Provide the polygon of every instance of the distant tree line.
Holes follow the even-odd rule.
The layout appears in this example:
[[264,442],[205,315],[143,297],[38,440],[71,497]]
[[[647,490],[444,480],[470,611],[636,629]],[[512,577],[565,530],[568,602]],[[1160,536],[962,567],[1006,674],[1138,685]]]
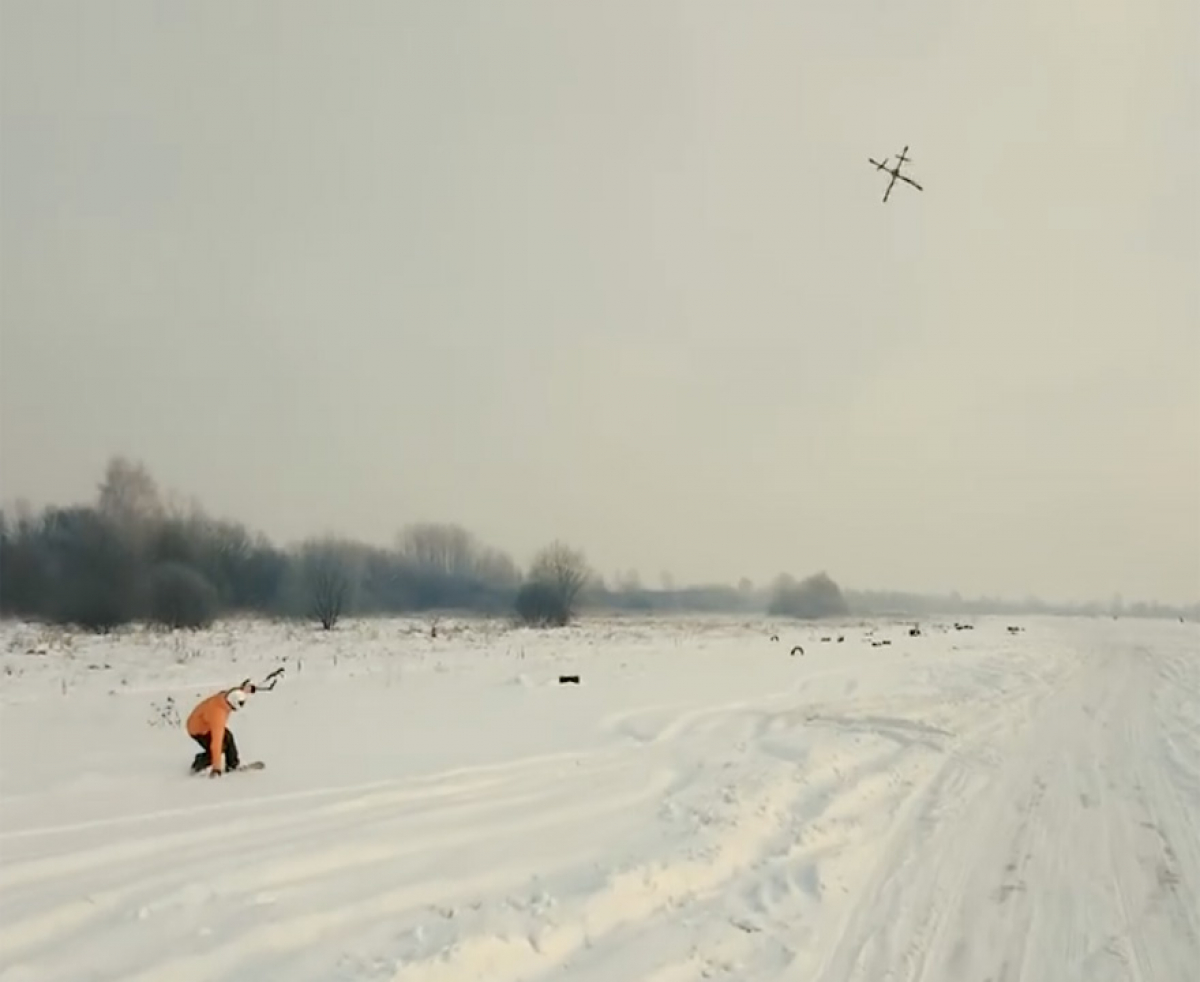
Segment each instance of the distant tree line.
[[663,590],[644,590],[635,572],[619,574],[612,589],[590,567],[583,552],[557,540],[542,549],[523,573],[508,554],[487,546],[456,524],[423,523],[406,526],[387,549],[333,536],[314,537],[285,549],[236,522],[213,518],[197,505],[169,504],[145,466],[118,456],[108,462],[93,503],[0,514],[0,614],[105,631],[136,620],[176,628],[200,628],[223,616],[252,613],[312,620],[331,630],[343,616],[448,611],[514,616],[530,626],[560,627],[570,623],[582,608],[647,613],[680,611],[765,611],[798,617],[834,616],[847,610],[836,585],[823,574],[797,584],[789,577],[780,578],[770,604],[744,580],[735,588],[722,585],[676,588],[669,574],[662,574]]
[[1127,605],[1109,602],[1055,603],[1031,596],[1018,600],[986,596],[970,598],[954,593],[940,595],[878,590],[846,590],[846,598],[853,614],[863,616],[942,616],[1035,615],[1101,617],[1105,616],[1200,621],[1200,602],[1187,605],[1172,605],[1140,601]]
[[849,614],[849,607],[839,587],[826,573],[822,572],[798,582],[790,575],[784,574],[776,582],[767,611],[772,615],[808,619],[817,619],[825,617],[840,617]]
[[137,620],[178,628],[206,626],[222,615],[245,613],[311,618],[330,629],[345,615],[454,610],[496,614],[512,612],[533,624],[567,624],[576,613],[583,591],[593,578],[582,552],[555,542],[538,554],[524,576],[509,555],[485,545],[456,524],[414,524],[403,529],[390,549],[330,536],[316,537],[284,550],[239,523],[212,518],[198,507],[170,507],[144,465],[117,457],[109,462],[94,503],[0,515],[0,614],[103,631]]
[[642,587],[636,578],[627,574],[617,578],[618,589],[610,591],[602,587],[588,597],[592,603],[611,609],[651,613],[696,612],[762,614],[806,620],[846,616],[853,613],[839,586],[823,571],[799,581],[789,574],[782,574],[766,589],[756,589],[749,580],[742,579],[737,586],[718,585],[652,590]]
[[[785,574],[761,590],[743,578],[736,586],[718,584],[677,588],[668,572],[661,575],[662,589],[644,588],[634,570],[616,573],[610,586],[591,569],[583,552],[557,540],[541,550],[523,572],[508,554],[486,545],[456,524],[418,523],[403,528],[390,548],[369,545],[334,536],[319,536],[282,549],[239,523],[210,517],[200,507],[169,504],[144,466],[119,457],[109,461],[92,504],[0,511],[0,615],[65,624],[101,631],[138,620],[176,628],[203,627],[224,616],[241,613],[311,619],[331,630],[343,616],[451,611],[515,617],[526,624],[551,627],[567,625],[583,609],[650,614],[693,612],[764,614],[805,619],[886,614],[919,615],[1003,612],[1097,613],[1089,608],[1054,608],[1029,599],[1022,605],[883,592],[845,592],[823,572],[798,581]],[[1176,616],[1186,612],[1134,604],[1122,612],[1136,616]],[[1185,613],[1200,617],[1200,607]]]

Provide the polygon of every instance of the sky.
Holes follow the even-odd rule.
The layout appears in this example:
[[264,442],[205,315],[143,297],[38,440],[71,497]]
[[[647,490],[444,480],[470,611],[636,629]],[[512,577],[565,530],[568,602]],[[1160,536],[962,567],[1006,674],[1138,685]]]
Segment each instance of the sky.
[[[143,461],[162,484],[286,543],[326,531],[386,544],[409,521],[456,521],[522,562],[555,537],[582,548],[599,573],[638,569],[644,582],[730,582],[825,570],[843,585],[1065,600],[1200,600],[1200,11],[1193,0],[1020,0],[803,3],[617,2],[96,3],[2,0],[0,25],[0,499],[41,505],[92,499],[106,461],[117,453]],[[882,204],[887,178],[868,164],[907,145],[919,191],[902,185]]]

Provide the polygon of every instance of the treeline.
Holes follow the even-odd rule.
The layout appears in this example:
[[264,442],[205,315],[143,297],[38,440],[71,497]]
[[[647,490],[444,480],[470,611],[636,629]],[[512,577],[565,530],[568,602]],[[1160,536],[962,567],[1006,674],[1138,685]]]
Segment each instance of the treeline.
[[0,614],[103,631],[137,620],[177,628],[201,628],[226,615],[247,614],[310,618],[331,629],[344,616],[450,611],[513,616],[528,624],[557,627],[569,623],[581,608],[635,612],[767,612],[796,617],[819,617],[847,612],[838,586],[822,573],[799,583],[784,575],[767,591],[755,591],[745,579],[737,588],[719,585],[645,590],[634,575],[620,576],[613,590],[590,568],[582,551],[556,541],[541,549],[525,572],[503,551],[488,546],[457,525],[426,523],[404,527],[389,549],[330,536],[310,539],[285,549],[236,522],[214,518],[197,505],[170,505],[144,465],[119,457],[109,461],[92,503],[0,515]]
[[1200,620],[1200,603],[1176,606],[1141,601],[1126,605],[1119,600],[1108,603],[1054,603],[1033,596],[1015,600],[986,596],[975,598],[964,597],[956,593],[941,595],[886,591],[846,590],[846,600],[853,613],[865,616],[953,616],[1038,615],[1092,617],[1118,617]]
[[405,526],[389,548],[326,536],[282,548],[239,523],[211,517],[200,507],[169,504],[145,466],[117,457],[109,462],[92,503],[0,514],[0,615],[72,625],[101,632],[137,620],[172,627],[202,627],[223,616],[249,614],[312,619],[331,629],[342,616],[454,611],[514,617],[531,625],[560,626],[569,623],[581,609],[651,613],[700,612],[762,614],[807,619],[838,616],[1063,613],[1200,617],[1200,606],[1181,610],[1148,605],[1063,608],[1028,599],[1021,603],[895,593],[842,590],[823,572],[799,581],[786,574],[760,588],[743,579],[736,587],[720,584],[675,588],[665,573],[662,589],[643,588],[635,572],[617,573],[610,588],[590,567],[582,551],[559,542],[550,543],[522,571],[507,553],[484,544],[458,525],[427,523]]
[[588,596],[590,602],[614,610],[654,613],[742,613],[808,619],[846,616],[853,612],[839,586],[823,571],[798,581],[789,574],[781,574],[767,587],[757,588],[744,578],[737,587],[719,584],[679,588],[667,587],[657,590],[644,588],[634,580],[618,584],[616,590],[602,586]]
[[333,537],[314,538],[284,550],[239,523],[213,518],[198,507],[169,507],[150,473],[140,464],[119,457],[109,462],[94,503],[0,515],[0,614],[103,631],[136,620],[176,627],[204,627],[220,616],[243,613],[312,618],[331,629],[343,615],[458,610],[495,614],[513,612],[531,623],[560,624],[569,622],[592,576],[582,552],[557,542],[543,549],[524,575],[509,555],[485,545],[457,525],[425,523],[404,528],[390,549]]

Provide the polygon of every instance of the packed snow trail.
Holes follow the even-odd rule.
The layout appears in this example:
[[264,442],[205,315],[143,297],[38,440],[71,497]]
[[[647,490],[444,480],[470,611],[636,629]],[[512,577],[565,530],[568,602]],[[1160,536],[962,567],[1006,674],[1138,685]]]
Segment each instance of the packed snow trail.
[[[904,624],[847,625],[830,645],[804,627],[772,645],[761,625],[664,623],[638,634],[597,623],[571,632],[398,652],[388,640],[360,643],[356,662],[296,676],[233,721],[246,756],[267,758],[267,771],[216,782],[182,775],[192,751],[176,729],[147,726],[146,704],[171,690],[183,706],[222,673],[240,677],[258,639],[231,672],[226,645],[200,651],[174,679],[119,640],[104,655],[128,683],[113,690],[103,671],[70,675],[71,685],[53,685],[46,656],[10,689],[0,722],[0,982],[75,980],[424,980],[689,982],[702,979],[934,982],[1185,982],[1200,959],[1200,633],[1192,624],[1040,619],[1013,636],[997,621],[910,637]],[[553,685],[560,669],[582,674],[580,688]],[[809,654],[788,657],[794,634]]]

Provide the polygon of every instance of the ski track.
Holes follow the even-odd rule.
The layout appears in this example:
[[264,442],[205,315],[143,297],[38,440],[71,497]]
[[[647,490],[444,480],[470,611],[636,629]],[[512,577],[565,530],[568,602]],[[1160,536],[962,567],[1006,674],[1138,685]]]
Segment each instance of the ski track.
[[[550,727],[538,751],[495,762],[280,792],[249,774],[232,797],[88,819],[50,814],[41,826],[0,830],[0,981],[244,982],[264,978],[417,982],[638,979],[647,982],[810,980],[817,982],[1186,982],[1200,962],[1200,635],[1195,626],[1044,620],[1014,639],[997,622],[981,623],[970,639],[942,632],[880,648],[808,644],[804,660],[747,632],[701,656],[683,650],[624,670],[638,685],[621,687],[621,669],[610,665],[611,691],[562,693],[593,719],[590,743],[577,749],[556,749]],[[512,689],[500,670],[472,696]],[[701,691],[698,666],[719,676]]]

